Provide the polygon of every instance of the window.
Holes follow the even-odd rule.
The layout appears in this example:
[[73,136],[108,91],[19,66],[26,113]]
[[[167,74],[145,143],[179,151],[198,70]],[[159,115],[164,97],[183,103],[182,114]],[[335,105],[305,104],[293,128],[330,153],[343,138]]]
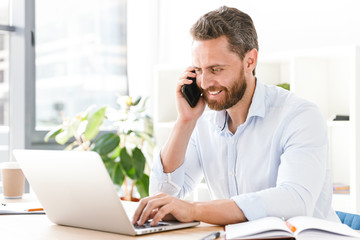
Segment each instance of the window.
[[[127,76],[126,31],[126,0],[104,0],[100,2],[95,0],[60,1],[32,0],[20,1],[0,0],[0,162],[11,160],[13,155],[8,153],[17,148],[45,148],[43,138],[50,127],[61,122],[63,116],[73,117],[77,112],[82,111],[91,104],[115,106],[117,94],[128,94]],[[29,191],[27,185],[25,191]]]
[[77,113],[84,110],[91,104],[116,106],[116,100],[118,95],[128,94],[127,70],[126,21],[126,0],[105,0],[100,2],[95,0],[59,1],[34,0],[20,1],[1,0],[0,5],[0,156],[5,162],[8,158],[8,148],[44,148],[43,137],[52,126],[59,124],[64,116],[71,118]]
[[[0,162],[8,161],[9,141],[9,31],[12,30],[8,24],[9,1],[3,0],[0,3]],[[0,183],[0,193],[2,192],[2,188]]]
[[0,145],[6,145],[8,141],[7,142],[8,122],[8,114],[9,92],[9,42],[8,23],[9,5],[9,1],[0,1],[0,24],[2,27],[2,31],[0,31],[0,136]]
[[9,105],[9,31],[8,21],[9,9],[9,1],[0,1],[0,23],[1,27],[0,32],[0,149],[1,155],[7,155],[8,133],[8,127],[9,121],[8,117],[9,111],[8,107]]
[[[38,133],[61,123],[64,117],[73,118],[78,112],[83,111],[92,104],[99,106],[106,105],[117,107],[116,101],[119,94],[124,95],[128,93],[127,72],[126,23],[126,0],[104,0],[100,2],[96,0],[79,0],[75,1],[69,0],[58,1],[36,0],[35,7],[35,26],[36,31],[35,38],[36,74],[35,129]],[[38,137],[38,142],[43,138]]]
[[0,25],[8,25],[9,7],[9,0],[4,0],[0,1]]
[[[9,92],[9,36],[7,32],[0,32],[0,134],[3,134],[7,135],[9,120],[8,117]],[[0,141],[0,145],[3,144],[7,144],[7,141],[3,142]]]

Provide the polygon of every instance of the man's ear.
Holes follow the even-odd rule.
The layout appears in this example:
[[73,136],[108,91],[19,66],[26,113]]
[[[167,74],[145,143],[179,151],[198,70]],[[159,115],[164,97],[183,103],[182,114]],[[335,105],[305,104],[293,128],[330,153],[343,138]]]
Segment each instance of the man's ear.
[[248,51],[245,55],[244,60],[244,65],[245,71],[249,73],[252,73],[256,66],[257,62],[257,55],[258,53],[256,49],[254,47],[253,49]]

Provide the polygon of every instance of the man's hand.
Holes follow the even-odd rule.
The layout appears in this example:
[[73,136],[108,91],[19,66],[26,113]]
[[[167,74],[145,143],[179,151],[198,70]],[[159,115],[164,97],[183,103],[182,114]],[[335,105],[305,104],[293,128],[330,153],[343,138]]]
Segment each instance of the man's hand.
[[187,77],[194,77],[197,75],[191,71],[195,69],[192,67],[188,67],[185,71],[179,78],[177,83],[176,92],[176,101],[178,114],[177,119],[168,139],[161,152],[161,157],[163,168],[165,173],[169,173],[174,171],[180,166],[184,163],[185,155],[189,140],[194,129],[197,121],[199,117],[203,114],[205,107],[205,100],[201,96],[197,104],[193,109],[186,100],[181,91],[181,87],[186,84],[191,84],[192,80],[187,79]]
[[162,219],[166,220],[175,219],[181,222],[190,222],[195,221],[194,217],[195,213],[195,206],[194,204],[168,195],[164,193],[160,193],[153,196],[142,199],[137,209],[134,214],[132,224],[138,223],[140,226],[150,219],[154,219],[153,220],[150,225],[155,225]]
[[183,122],[196,121],[201,116],[204,111],[206,104],[205,105],[205,100],[201,96],[197,104],[194,108],[191,107],[186,100],[181,91],[181,87],[186,84],[191,84],[193,80],[189,80],[188,77],[196,77],[196,74],[192,72],[195,69],[192,67],[188,67],[183,74],[179,77],[176,90],[176,99],[178,114],[178,120]]
[[181,222],[185,222],[200,221],[212,224],[224,225],[248,221],[242,211],[233,200],[229,199],[214,200],[206,202],[197,202],[191,203],[168,195],[164,193],[160,193],[156,195],[142,199],[133,217],[132,224],[138,223],[140,226],[150,219],[153,219],[150,225],[156,225],[161,219],[166,220],[173,220],[175,219]]

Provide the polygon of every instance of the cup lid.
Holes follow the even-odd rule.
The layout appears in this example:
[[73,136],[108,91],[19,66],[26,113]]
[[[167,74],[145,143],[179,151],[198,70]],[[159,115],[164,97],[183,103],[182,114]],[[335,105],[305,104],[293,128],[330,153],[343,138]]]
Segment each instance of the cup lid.
[[3,162],[5,163],[1,163],[0,168],[3,169],[20,169],[20,164],[19,166],[18,162]]

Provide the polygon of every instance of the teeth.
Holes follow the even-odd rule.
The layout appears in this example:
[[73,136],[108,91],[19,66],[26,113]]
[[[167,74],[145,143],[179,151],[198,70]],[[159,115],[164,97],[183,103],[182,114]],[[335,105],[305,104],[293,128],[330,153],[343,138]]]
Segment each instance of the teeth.
[[209,94],[212,95],[216,95],[220,93],[221,91],[222,90],[218,91],[209,91]]

